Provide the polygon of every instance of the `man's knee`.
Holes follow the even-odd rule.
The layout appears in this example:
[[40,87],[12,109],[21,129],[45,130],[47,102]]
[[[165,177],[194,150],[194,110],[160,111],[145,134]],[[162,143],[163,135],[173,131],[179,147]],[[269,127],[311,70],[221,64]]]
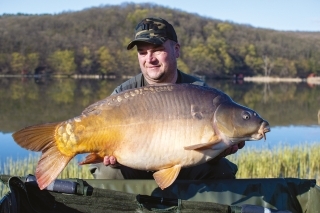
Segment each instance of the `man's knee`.
[[237,166],[228,160],[224,158],[220,158],[222,159],[213,162],[205,163],[192,167],[182,169],[178,177],[178,179],[200,180],[211,179],[235,179],[236,177],[237,169],[238,171]]
[[128,167],[122,165],[120,168],[122,174],[125,179],[153,179],[153,172],[146,171],[142,170],[139,170]]
[[216,178],[219,179],[234,179],[236,178],[236,174],[238,170],[238,169],[237,165],[233,163],[227,159],[225,158],[221,158],[217,163],[216,167],[215,165],[215,170],[217,171],[217,175]]
[[[203,179],[236,179],[236,174],[238,169],[236,165],[225,158],[220,158],[222,159],[216,161],[202,164],[192,167],[187,168],[183,168],[180,172],[178,179],[200,180]],[[88,169],[95,179],[152,179],[152,173],[150,172],[137,170],[122,166],[119,168],[113,168],[109,166],[105,166],[104,164],[101,163],[97,164],[91,164]]]
[[89,170],[91,174],[92,174],[95,179],[124,179],[120,169],[116,168],[113,168],[109,166],[105,166],[103,163],[100,163],[96,164],[92,164],[89,166]]

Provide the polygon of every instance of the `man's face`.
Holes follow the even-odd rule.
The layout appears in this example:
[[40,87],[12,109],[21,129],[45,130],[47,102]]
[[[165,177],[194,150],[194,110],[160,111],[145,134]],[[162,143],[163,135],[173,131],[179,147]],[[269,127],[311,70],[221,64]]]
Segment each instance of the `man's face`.
[[149,84],[160,83],[175,83],[177,78],[177,64],[176,60],[180,54],[180,46],[178,43],[168,40],[162,45],[156,45],[144,42],[139,42],[137,45],[138,58],[140,67],[143,74],[145,78]]

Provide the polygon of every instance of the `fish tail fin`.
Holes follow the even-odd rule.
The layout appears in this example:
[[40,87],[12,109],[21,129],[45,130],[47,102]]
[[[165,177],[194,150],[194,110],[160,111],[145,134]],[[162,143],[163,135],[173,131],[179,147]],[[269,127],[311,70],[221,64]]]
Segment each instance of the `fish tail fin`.
[[50,144],[55,143],[55,138],[54,138],[56,126],[61,123],[46,123],[48,124],[36,125],[27,127],[20,130],[12,134],[12,136],[16,143],[22,147],[29,150],[36,151],[42,151],[47,148],[45,147],[53,146]]
[[58,148],[56,144],[55,135],[55,131],[59,123],[47,123],[49,124],[38,125],[27,127],[16,132],[12,135],[17,144],[26,149],[34,151],[42,151],[42,156],[38,163],[35,174],[37,179],[38,184],[40,189],[46,188],[51,182],[55,180],[60,173],[74,156],[66,156],[61,153]]
[[54,181],[66,166],[73,157],[63,155],[58,149],[57,146],[52,146],[47,149],[43,151],[41,158],[38,163],[36,170],[36,174],[35,175],[37,179],[38,185],[41,190],[47,187],[50,183]]

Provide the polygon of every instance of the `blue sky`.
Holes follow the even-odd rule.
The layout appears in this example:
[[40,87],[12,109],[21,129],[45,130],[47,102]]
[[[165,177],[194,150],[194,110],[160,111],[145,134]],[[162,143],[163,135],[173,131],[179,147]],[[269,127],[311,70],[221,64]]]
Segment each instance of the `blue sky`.
[[320,0],[233,0],[168,0],[156,1],[134,0],[130,1],[120,0],[51,0],[47,1],[43,0],[0,0],[0,14],[9,13],[15,14],[21,12],[21,13],[36,14],[49,13],[54,14],[69,11],[79,11],[86,8],[95,7],[103,5],[118,5],[124,2],[144,3],[149,2],[175,9],[197,14],[201,16],[209,17],[225,21],[230,21],[241,24],[248,24],[257,27],[279,30],[302,31],[316,31],[320,32]]

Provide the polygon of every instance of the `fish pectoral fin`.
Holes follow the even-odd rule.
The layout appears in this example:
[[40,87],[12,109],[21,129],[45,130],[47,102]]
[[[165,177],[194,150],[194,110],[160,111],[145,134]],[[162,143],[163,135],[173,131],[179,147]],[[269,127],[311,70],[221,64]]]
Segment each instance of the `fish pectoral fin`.
[[160,170],[154,173],[153,176],[155,180],[158,185],[162,190],[170,186],[176,179],[181,169],[181,165],[175,165],[175,166],[165,169]]
[[79,163],[79,165],[90,164],[95,163],[99,163],[103,162],[103,158],[99,155],[96,153],[91,153],[87,155],[84,160]]
[[51,182],[53,182],[60,173],[74,156],[66,156],[61,153],[56,146],[51,146],[43,152],[36,169],[36,173],[35,175],[37,179],[38,185],[41,190],[48,186]]
[[214,136],[210,142],[197,144],[192,145],[184,147],[185,150],[199,150],[212,149],[212,146],[218,143],[219,142],[221,142],[221,138],[218,136]]

